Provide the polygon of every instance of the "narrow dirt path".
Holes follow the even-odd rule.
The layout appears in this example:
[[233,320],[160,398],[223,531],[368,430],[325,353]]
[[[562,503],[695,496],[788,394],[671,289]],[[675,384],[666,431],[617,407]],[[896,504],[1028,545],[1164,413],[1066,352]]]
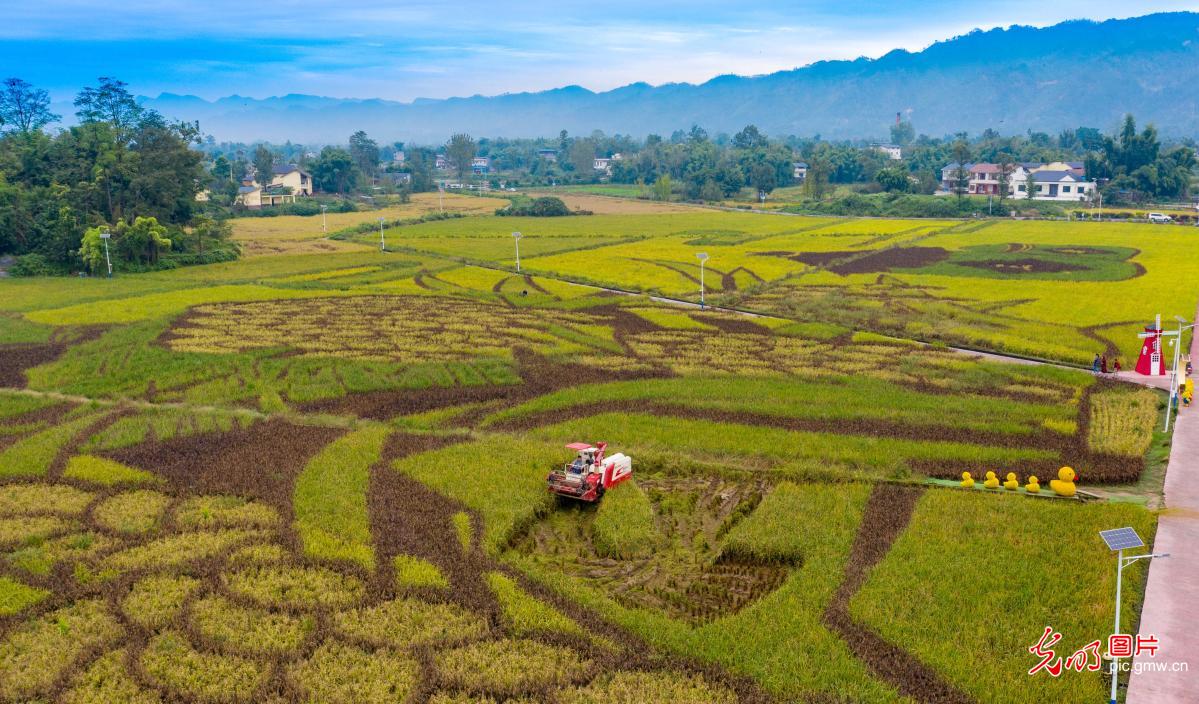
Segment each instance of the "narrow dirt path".
[[[1138,632],[1158,637],[1159,647],[1154,657],[1136,657],[1133,666],[1163,665],[1168,669],[1184,662],[1189,671],[1142,671],[1129,677],[1126,704],[1181,704],[1199,702],[1199,631],[1196,627],[1196,606],[1199,602],[1199,458],[1199,409],[1184,409],[1176,418],[1164,489],[1164,504],[1166,509],[1160,516],[1152,546],[1153,552],[1170,553],[1170,558],[1151,560]],[[1195,337],[1190,352],[1193,359],[1199,352],[1199,337]]]
[[900,693],[917,701],[933,704],[970,704],[973,700],[947,682],[934,670],[903,649],[887,641],[871,629],[854,621],[849,612],[849,602],[865,582],[872,568],[885,558],[893,543],[907,526],[923,489],[879,483],[874,488],[867,502],[846,568],[842,583],[826,607],[823,620],[826,626],[841,637],[854,655],[878,678],[896,687]]

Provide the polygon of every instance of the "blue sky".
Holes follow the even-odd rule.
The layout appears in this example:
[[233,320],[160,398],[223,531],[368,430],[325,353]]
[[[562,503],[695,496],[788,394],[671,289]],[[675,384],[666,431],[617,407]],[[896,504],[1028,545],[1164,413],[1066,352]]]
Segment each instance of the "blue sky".
[[271,2],[168,0],[16,0],[4,8],[0,31],[0,74],[21,76],[63,100],[100,75],[119,76],[138,94],[181,93],[211,99],[232,94],[259,98],[290,93],[403,100],[538,90],[573,84],[600,91],[633,82],[700,82],[724,73],[756,74],[791,68],[819,60],[878,56],[894,48],[917,50],[932,42],[980,28],[1019,24],[1046,25],[1073,18],[1107,19],[1162,11],[1199,9],[1199,1],[1134,2],[1107,0],[1010,0],[992,3],[937,0],[870,1],[804,0],[775,4],[664,0],[493,2],[392,2],[365,0]]

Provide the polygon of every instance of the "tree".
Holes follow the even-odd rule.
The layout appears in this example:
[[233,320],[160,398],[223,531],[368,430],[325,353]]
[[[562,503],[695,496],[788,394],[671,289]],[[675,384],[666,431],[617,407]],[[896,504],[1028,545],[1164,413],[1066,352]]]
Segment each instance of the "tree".
[[196,241],[198,255],[204,255],[204,244],[206,239],[211,242],[218,242],[227,240],[232,235],[232,227],[227,221],[217,220],[204,216],[199,216],[193,221],[192,234]]
[[768,143],[767,138],[761,134],[755,125],[750,124],[732,137],[732,145],[734,148],[747,150],[765,148]]
[[85,87],[74,100],[74,104],[77,109],[76,115],[81,123],[107,122],[113,126],[120,137],[144,119],[154,119],[157,114],[143,109],[128,90],[125,82],[109,77],[100,77],[98,87]]
[[803,191],[806,196],[817,201],[822,201],[827,192],[831,167],[829,161],[822,156],[814,156],[809,159],[809,169],[803,185]]
[[452,167],[457,174],[460,181],[464,179],[466,174],[471,170],[472,162],[477,152],[476,143],[470,135],[462,133],[453,135],[447,144],[446,155]]
[[101,233],[109,228],[105,227],[95,227],[87,229],[82,236],[80,249],[78,253],[84,264],[85,268],[94,274],[99,273],[106,268],[105,250]]
[[890,128],[890,137],[893,144],[902,146],[906,146],[912,143],[916,136],[914,127],[910,121],[903,121],[893,124]]
[[361,172],[369,177],[373,177],[376,173],[380,162],[378,145],[374,140],[370,139],[364,131],[359,130],[352,135],[349,140],[349,150],[352,158]]
[[968,163],[970,159],[970,151],[965,139],[958,139],[953,146],[953,158],[956,163],[953,174],[953,190],[960,203],[968,191],[969,183],[969,170]]
[[152,264],[158,261],[160,252],[171,248],[173,242],[166,236],[167,228],[162,226],[155,217],[137,217],[131,225],[124,221],[119,223],[113,236],[119,254],[124,260],[147,264]]
[[673,187],[671,178],[669,174],[664,174],[651,185],[651,191],[653,200],[662,201],[668,201],[671,199]]
[[592,140],[576,138],[570,146],[568,153],[568,161],[580,178],[590,179],[594,174],[594,162],[596,154],[595,144]]
[[756,191],[759,202],[764,202],[766,198],[775,188],[777,184],[777,176],[776,171],[770,164],[763,162],[759,162],[752,167],[750,171],[750,184]]
[[875,176],[876,180],[885,191],[892,192],[905,192],[909,190],[910,184],[909,175],[907,169],[901,166],[891,166],[878,171]]
[[255,169],[257,182],[262,187],[269,186],[274,176],[275,156],[271,150],[262,143],[256,146],[253,156],[253,164]]
[[40,129],[50,123],[59,120],[60,116],[49,111],[50,100],[48,92],[41,89],[36,89],[30,84],[21,79],[13,77],[5,80],[0,88],[0,126],[8,125],[18,132],[25,133]]
[[328,146],[323,148],[317,160],[312,169],[312,173],[315,185],[321,191],[345,194],[356,188],[358,179],[358,171],[349,152],[344,149]]
[[1015,167],[1014,161],[1011,155],[1003,151],[998,158],[997,166],[999,170],[997,176],[999,202],[1001,206],[1008,194],[1010,187],[1010,177]]

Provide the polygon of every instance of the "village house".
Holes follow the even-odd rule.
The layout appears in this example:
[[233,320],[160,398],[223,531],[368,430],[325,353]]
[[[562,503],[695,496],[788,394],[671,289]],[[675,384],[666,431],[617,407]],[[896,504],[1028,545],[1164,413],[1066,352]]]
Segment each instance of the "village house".
[[477,175],[483,175],[489,173],[491,164],[489,157],[483,156],[477,156],[472,159],[472,172]]
[[[1011,166],[1007,178],[1006,194],[1011,197],[1026,197],[1031,187],[1033,200],[1084,201],[1094,197],[1096,184],[1085,179],[1085,166],[1080,162],[1020,162]],[[941,169],[941,183],[943,192],[954,193],[959,186],[958,179],[963,169],[966,175],[965,192],[972,195],[998,195],[1000,191],[1000,165],[991,163],[968,163],[963,166],[954,161]]]
[[445,170],[449,168],[449,164],[447,156],[443,153],[438,153],[435,157],[435,168],[439,170]]
[[402,150],[398,150],[393,153],[392,162],[394,165],[401,166],[405,164],[406,160],[406,152]]
[[609,174],[611,173],[611,158],[598,157],[594,159],[593,166],[593,170],[598,171],[602,171]]
[[272,185],[264,188],[254,183],[240,187],[235,203],[254,209],[265,207],[276,206],[296,202],[296,194],[287,192],[284,188]]
[[899,145],[880,143],[871,144],[871,148],[884,154],[893,160],[902,160],[902,149]]
[[802,161],[792,162],[794,180],[802,184],[805,181],[808,170],[808,164]]
[[1071,170],[1057,170],[1039,169],[1028,174],[1023,181],[1013,182],[1013,196],[1026,198],[1029,188],[1034,188],[1032,199],[1043,200],[1072,201],[1087,201],[1092,199],[1095,193],[1096,183],[1076,174]]
[[310,197],[313,192],[312,178],[310,174],[300,169],[294,164],[274,166],[270,187],[282,187],[291,189],[292,194],[299,196]]
[[548,148],[537,149],[537,156],[539,158],[552,163],[557,161],[557,150]]

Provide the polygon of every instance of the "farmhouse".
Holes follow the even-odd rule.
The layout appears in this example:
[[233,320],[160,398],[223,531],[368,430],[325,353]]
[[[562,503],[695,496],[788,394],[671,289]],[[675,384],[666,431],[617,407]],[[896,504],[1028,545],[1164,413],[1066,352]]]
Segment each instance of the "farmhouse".
[[[1086,180],[1084,164],[1077,162],[1021,162],[1012,166],[1007,177],[1007,195],[1014,197],[1026,197],[1031,184],[1034,199],[1045,200],[1074,201],[1088,200],[1093,197],[1096,183]],[[969,163],[962,165],[952,161],[941,169],[941,185],[944,192],[953,193],[958,187],[959,171],[964,171],[966,175],[965,192],[974,195],[1000,195],[1000,165],[992,163]]]
[[489,173],[491,166],[490,158],[485,156],[477,156],[472,159],[471,167],[474,174],[481,175]]
[[806,175],[808,171],[808,166],[805,161],[792,162],[793,172],[793,177],[796,181],[801,183],[806,179]]
[[549,162],[557,162],[557,150],[548,148],[537,149],[537,157]]
[[899,145],[880,143],[871,144],[871,148],[884,154],[893,160],[902,160],[902,149]]
[[971,194],[988,195],[998,195],[1000,186],[1000,173],[1001,167],[995,164],[981,163],[972,165],[969,169],[968,174],[967,192]]
[[443,153],[438,153],[435,157],[435,168],[439,170],[445,170],[449,168],[449,164],[447,156]]
[[1013,183],[1013,195],[1026,196],[1030,187],[1034,189],[1032,197],[1039,200],[1077,201],[1090,200],[1094,195],[1095,182],[1085,180],[1071,171],[1040,169],[1026,176],[1023,181]]
[[290,188],[292,194],[306,197],[311,196],[313,191],[311,175],[292,164],[274,167],[272,179],[268,187],[277,187]]
[[240,186],[235,203],[246,207],[255,209],[263,207],[276,206],[296,202],[296,195],[286,191],[284,187],[273,185],[264,188],[256,184]]
[[610,174],[611,170],[611,158],[598,157],[594,159],[593,170],[598,171],[602,171]]

